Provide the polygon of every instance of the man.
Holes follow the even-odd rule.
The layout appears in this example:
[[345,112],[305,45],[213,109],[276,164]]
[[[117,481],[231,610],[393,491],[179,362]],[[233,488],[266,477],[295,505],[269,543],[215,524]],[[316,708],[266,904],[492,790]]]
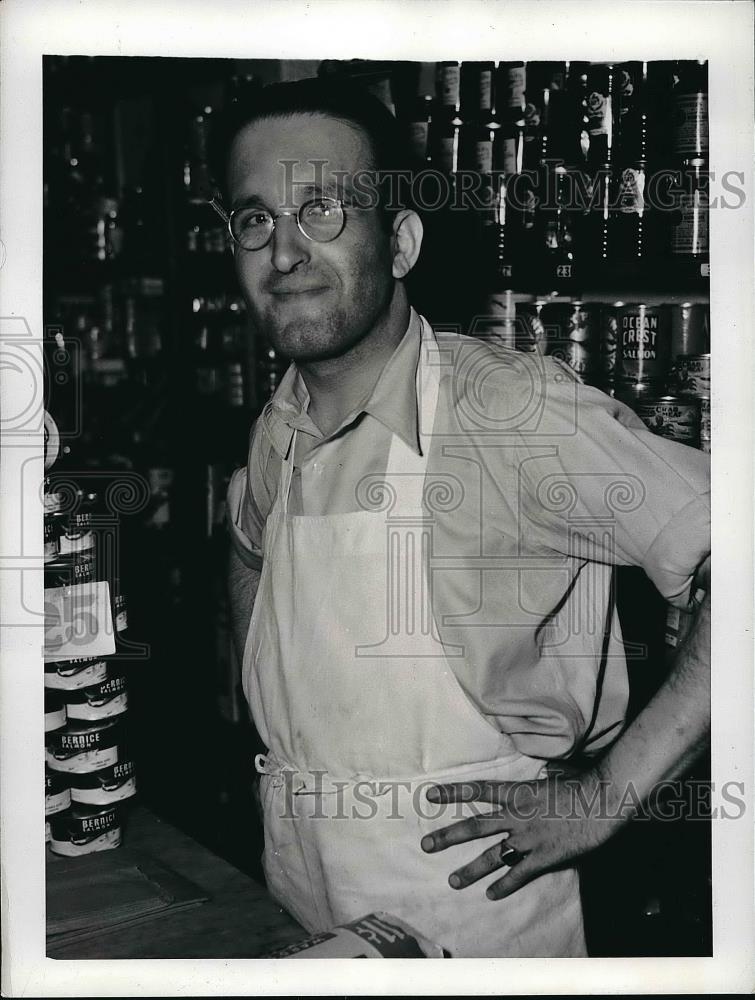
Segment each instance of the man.
[[[233,542],[229,590],[247,700],[268,753],[257,758],[265,828],[265,870],[271,892],[311,932],[381,909],[404,919],[455,956],[564,956],[585,954],[575,859],[610,838],[636,805],[659,780],[680,775],[708,738],[709,599],[706,595],[688,638],[657,695],[622,734],[628,684],[611,582],[611,564],[640,564],[666,598],[684,609],[708,581],[707,456],[649,433],[628,408],[579,382],[552,359],[535,359],[464,337],[438,337],[409,304],[406,281],[421,252],[422,221],[408,203],[387,203],[384,185],[365,185],[365,172],[397,170],[399,146],[394,119],[373,99],[310,82],[273,88],[230,138],[226,177],[236,269],[253,325],[294,362],[253,429],[247,468],[234,474],[228,497]],[[579,753],[597,755],[578,780],[579,809],[570,786],[547,764]]]

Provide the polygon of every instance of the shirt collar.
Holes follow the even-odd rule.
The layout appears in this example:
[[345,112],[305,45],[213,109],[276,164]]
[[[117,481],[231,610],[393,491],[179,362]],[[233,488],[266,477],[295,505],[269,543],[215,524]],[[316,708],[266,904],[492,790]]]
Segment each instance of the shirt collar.
[[[329,438],[335,437],[364,413],[368,413],[397,435],[416,453],[421,454],[416,385],[416,377],[421,336],[421,319],[412,307],[407,330],[386,364],[367,400],[348,415]],[[273,446],[282,458],[288,453],[294,430],[301,429],[325,441],[308,415],[309,397],[304,381],[293,362],[284,375],[263,416]]]

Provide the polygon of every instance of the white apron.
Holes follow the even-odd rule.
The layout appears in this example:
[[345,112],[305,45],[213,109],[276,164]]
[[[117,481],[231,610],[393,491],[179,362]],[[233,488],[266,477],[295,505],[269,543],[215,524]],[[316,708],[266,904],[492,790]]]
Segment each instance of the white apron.
[[[292,516],[287,513],[295,442],[282,468],[279,493],[267,521],[263,567],[244,654],[243,685],[258,730],[270,753],[257,759],[264,816],[264,869],[271,894],[312,933],[380,909],[399,917],[456,957],[573,956],[585,954],[577,871],[573,869],[543,875],[503,901],[490,901],[484,891],[500,871],[460,891],[450,888],[447,876],[499,840],[499,834],[426,855],[419,843],[425,834],[490,806],[428,803],[424,794],[431,783],[479,779],[526,780],[542,775],[542,761],[519,755],[510,738],[493,727],[469,700],[448,663],[430,611],[428,558],[422,529],[428,519],[421,502],[430,440],[422,437],[422,457],[393,435],[385,481],[396,496],[391,509],[324,516]],[[422,432],[432,429],[439,388],[438,346],[425,320],[417,382]]]

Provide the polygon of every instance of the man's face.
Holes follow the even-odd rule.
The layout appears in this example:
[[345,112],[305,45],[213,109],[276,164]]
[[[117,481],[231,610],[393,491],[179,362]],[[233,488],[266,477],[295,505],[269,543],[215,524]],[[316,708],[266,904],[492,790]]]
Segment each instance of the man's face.
[[[393,290],[390,241],[376,209],[349,209],[347,204],[345,228],[335,240],[326,244],[308,240],[299,230],[293,215],[279,217],[269,244],[256,252],[235,248],[236,271],[254,325],[283,354],[304,361],[339,356],[368,335],[388,309]],[[320,195],[337,196],[335,181],[372,167],[368,142],[358,129],[325,115],[296,114],[288,117],[258,121],[244,128],[235,138],[229,155],[228,182],[231,210],[249,204],[264,208],[274,215]],[[303,186],[324,181],[325,190]],[[312,167],[311,160],[327,161],[321,168]]]

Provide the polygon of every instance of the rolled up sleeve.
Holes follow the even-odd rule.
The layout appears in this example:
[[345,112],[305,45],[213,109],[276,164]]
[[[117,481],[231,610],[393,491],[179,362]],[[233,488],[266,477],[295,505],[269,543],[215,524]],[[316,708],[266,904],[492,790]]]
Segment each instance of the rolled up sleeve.
[[241,561],[250,568],[260,570],[262,563],[261,537],[256,519],[251,510],[247,468],[243,467],[234,471],[229,484],[226,501],[226,515],[233,549]]

